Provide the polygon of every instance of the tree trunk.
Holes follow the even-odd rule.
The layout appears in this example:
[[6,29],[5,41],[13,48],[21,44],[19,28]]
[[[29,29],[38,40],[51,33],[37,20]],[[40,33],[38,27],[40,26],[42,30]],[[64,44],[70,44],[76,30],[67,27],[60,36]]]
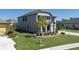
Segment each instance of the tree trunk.
[[43,29],[41,25],[40,29],[41,35],[43,33]]
[[47,34],[47,26],[45,29],[45,33]]

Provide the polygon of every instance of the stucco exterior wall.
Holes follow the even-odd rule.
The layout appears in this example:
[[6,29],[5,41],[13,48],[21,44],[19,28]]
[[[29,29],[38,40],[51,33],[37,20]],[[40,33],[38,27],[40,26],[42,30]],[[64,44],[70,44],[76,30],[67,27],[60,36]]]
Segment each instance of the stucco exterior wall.
[[[31,16],[27,16],[27,21],[23,21],[23,20],[22,16],[21,18],[18,18],[18,29],[19,29],[30,32],[36,32],[36,28],[37,30],[36,25],[36,15],[29,15]],[[28,27],[29,27],[29,28],[28,29]]]
[[[29,26],[29,31],[32,32],[37,32],[36,21],[36,15],[30,15],[32,16],[28,16],[27,19],[28,19],[27,23]],[[27,31],[27,28],[26,29]]]
[[[27,21],[23,21],[23,17],[19,17],[18,20],[17,28],[24,31],[33,32],[37,32],[38,30],[36,24],[36,23],[38,20],[38,15],[47,16],[52,16],[50,14],[44,13],[38,13],[38,14],[26,16],[27,17]],[[49,22],[50,26],[50,31],[53,32],[56,28],[56,24],[52,23],[54,22],[51,23],[52,19],[50,17],[50,20],[46,20]],[[29,25],[29,30],[28,28]]]
[[17,29],[22,30],[23,24],[22,26],[23,22],[23,20],[22,22],[23,18],[19,17],[17,23]]

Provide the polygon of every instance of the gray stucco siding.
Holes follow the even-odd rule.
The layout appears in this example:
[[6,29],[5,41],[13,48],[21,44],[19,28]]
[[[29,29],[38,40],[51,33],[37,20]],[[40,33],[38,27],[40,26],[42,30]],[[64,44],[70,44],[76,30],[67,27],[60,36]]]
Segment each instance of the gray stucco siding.
[[[54,25],[54,22],[52,20],[52,16],[48,13],[36,13],[38,14],[25,15],[18,18],[18,29],[29,32],[37,33],[39,30],[36,24],[37,21],[38,23],[38,16],[45,16],[47,20],[47,21],[49,24],[50,28],[50,32],[51,32],[55,31],[56,27],[56,21]],[[50,18],[51,19],[48,18],[49,16]],[[48,17],[47,18],[47,16],[48,16]],[[24,17],[25,17],[25,18],[24,19]]]
[[37,28],[36,27],[36,15],[32,15],[27,17],[28,21],[27,22],[28,24],[26,25],[29,25],[29,32],[36,32]]

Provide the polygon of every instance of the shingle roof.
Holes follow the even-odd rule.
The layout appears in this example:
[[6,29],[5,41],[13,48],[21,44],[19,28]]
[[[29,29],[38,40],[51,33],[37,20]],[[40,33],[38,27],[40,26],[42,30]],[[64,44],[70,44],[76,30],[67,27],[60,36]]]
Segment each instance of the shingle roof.
[[78,23],[77,24],[79,23],[79,18],[71,18],[71,19],[63,21],[63,23],[68,24]]
[[0,23],[16,23],[16,21],[14,20],[9,21],[7,20],[0,20]]
[[[33,15],[33,14],[37,14],[37,13],[47,13],[47,14],[50,14],[52,16],[52,14],[51,13],[44,10],[36,10],[27,13],[23,15],[22,16]],[[20,17],[21,17],[21,16]]]
[[0,20],[0,23],[8,23],[8,22],[4,20]]

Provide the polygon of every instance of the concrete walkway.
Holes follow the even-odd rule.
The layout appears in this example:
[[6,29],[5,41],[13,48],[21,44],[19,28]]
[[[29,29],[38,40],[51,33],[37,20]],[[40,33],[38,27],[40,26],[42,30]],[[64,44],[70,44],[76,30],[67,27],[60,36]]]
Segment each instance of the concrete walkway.
[[10,38],[8,38],[8,36],[0,36],[0,50],[16,50],[14,46],[15,44],[15,42]]
[[59,31],[59,34],[62,32],[66,33],[66,35],[72,35],[79,36],[79,33],[71,32],[63,31]]
[[71,43],[73,44],[68,44],[57,46],[49,48],[41,49],[39,50],[65,50],[73,48],[79,47],[79,43]]

